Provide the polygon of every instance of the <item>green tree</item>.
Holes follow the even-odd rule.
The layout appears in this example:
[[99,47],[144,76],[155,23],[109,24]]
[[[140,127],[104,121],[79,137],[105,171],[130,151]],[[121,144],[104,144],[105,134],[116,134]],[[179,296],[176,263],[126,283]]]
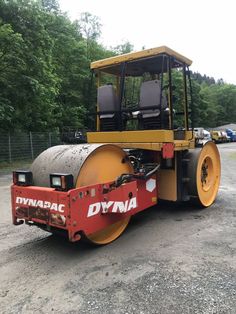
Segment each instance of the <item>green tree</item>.
[[0,10],[3,23],[10,24],[14,32],[20,34],[25,44],[21,46],[21,51],[16,56],[16,58],[23,54],[23,59],[25,67],[20,70],[20,75],[16,80],[17,87],[14,88],[14,93],[9,91],[7,98],[11,100],[11,103],[14,108],[14,115],[12,119],[12,125],[16,128],[24,128],[30,130],[45,130],[50,126],[54,127],[55,123],[53,112],[56,106],[55,99],[57,92],[58,79],[54,74],[54,70],[51,53],[53,45],[53,41],[48,34],[44,24],[47,14],[41,10],[37,3],[25,0],[18,1],[9,0],[0,3]]
[[59,4],[57,0],[41,0],[41,4],[43,8],[44,9],[49,12],[58,13],[59,13],[60,9],[59,11]]
[[128,53],[134,50],[134,46],[128,41],[125,42],[112,48],[113,51],[117,54],[123,54]]
[[101,29],[102,23],[101,25],[99,17],[93,15],[88,12],[85,12],[81,13],[80,18],[78,22],[79,29],[83,37],[85,38],[86,42],[87,52],[87,56],[88,60],[92,60],[93,58],[93,54],[94,46],[98,38],[100,37],[101,33]]
[[23,57],[22,45],[24,47],[24,41],[21,34],[14,32],[10,24],[3,24],[0,19],[0,128],[7,130],[11,129],[13,122],[13,118],[15,111],[14,105],[15,97],[14,98],[15,91],[19,86],[18,81],[21,76],[21,72],[25,69],[25,63]]
[[79,31],[76,23],[71,23],[68,18],[62,15],[58,16],[53,15],[47,22],[46,25],[50,38],[53,38],[52,57],[52,62],[54,70],[54,73],[58,79],[58,91],[56,97],[56,102],[58,106],[55,113],[57,120],[57,124],[60,128],[64,125],[68,125],[76,127],[81,127],[84,123],[84,118],[87,110],[85,109],[86,103],[84,95],[85,83],[89,74],[89,63],[86,57],[86,44]]
[[226,84],[225,83],[218,85],[217,83],[216,87],[215,100],[218,107],[219,108],[217,116],[217,124],[220,125],[229,123],[234,122],[236,122],[236,86],[231,84]]

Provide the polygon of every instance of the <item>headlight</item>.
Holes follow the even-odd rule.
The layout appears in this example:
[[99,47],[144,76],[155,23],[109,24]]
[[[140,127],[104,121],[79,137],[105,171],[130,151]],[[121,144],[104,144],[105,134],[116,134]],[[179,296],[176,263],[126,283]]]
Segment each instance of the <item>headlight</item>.
[[57,190],[63,191],[67,191],[73,188],[74,186],[73,179],[73,175],[69,174],[65,174],[53,173],[55,174],[50,174],[50,185],[51,187],[56,189]]
[[13,182],[15,185],[24,186],[29,186],[33,184],[33,179],[32,172],[30,171],[18,170],[20,171],[14,171],[13,174]]
[[54,176],[52,177],[52,181],[51,185],[54,187],[61,187],[62,186],[61,177]]

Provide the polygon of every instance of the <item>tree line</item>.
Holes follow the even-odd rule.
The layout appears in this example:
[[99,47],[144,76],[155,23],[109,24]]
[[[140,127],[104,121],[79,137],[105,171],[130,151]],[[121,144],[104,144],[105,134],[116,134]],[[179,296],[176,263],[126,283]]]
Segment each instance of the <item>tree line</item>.
[[[79,20],[72,22],[65,13],[61,11],[58,2],[54,0],[0,0],[0,129],[4,131],[22,130],[29,131],[36,131],[59,130],[64,126],[73,126],[77,128],[92,127],[94,117],[89,113],[94,112],[96,100],[96,91],[95,82],[91,81],[90,62],[130,51],[134,48],[129,42],[108,49],[99,43],[99,38],[101,34],[101,23],[99,18],[88,13],[82,13]],[[212,78],[196,73],[192,73],[193,83],[193,95],[195,118],[195,125],[209,127],[227,123],[236,122],[236,85],[227,84],[222,80],[216,81]],[[178,75],[176,73],[175,82],[178,88]]]

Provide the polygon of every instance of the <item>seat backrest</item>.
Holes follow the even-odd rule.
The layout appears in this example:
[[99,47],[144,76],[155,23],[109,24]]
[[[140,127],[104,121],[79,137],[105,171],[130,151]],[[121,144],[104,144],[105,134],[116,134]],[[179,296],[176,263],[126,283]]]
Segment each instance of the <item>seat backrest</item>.
[[148,81],[144,82],[141,84],[140,95],[140,105],[139,103],[140,109],[145,109],[145,107],[155,106],[157,109],[160,105],[160,100],[161,90],[160,81],[156,80],[151,80],[153,81]]
[[[154,116],[152,117],[159,115],[161,109],[165,109],[167,106],[167,102],[166,98],[163,94],[162,97],[162,106],[160,106],[161,90],[161,84],[159,80],[151,80],[153,81],[148,81],[141,83],[140,96],[139,109],[141,110],[143,119],[144,118],[148,118]],[[153,109],[146,109],[145,111],[145,107],[150,107],[153,106]]]
[[[115,113],[118,109],[118,98],[115,91],[114,87],[111,85],[103,85],[98,88],[97,100],[98,104],[99,111],[103,112],[100,116],[100,118],[113,118],[115,115]],[[108,113],[106,115],[106,112],[110,112]],[[111,112],[115,111],[114,112],[114,113]]]

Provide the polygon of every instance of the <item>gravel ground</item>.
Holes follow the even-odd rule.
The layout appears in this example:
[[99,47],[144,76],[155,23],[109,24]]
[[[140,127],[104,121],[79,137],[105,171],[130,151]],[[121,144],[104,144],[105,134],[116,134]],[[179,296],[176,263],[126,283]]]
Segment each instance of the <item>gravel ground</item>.
[[236,160],[236,143],[219,144],[222,163],[222,179],[218,197],[214,205],[204,210],[198,210],[187,204],[181,205],[162,203],[134,217],[126,232],[117,240],[110,245],[97,248],[89,247],[82,243],[73,244],[44,232],[36,228],[23,225],[15,227],[11,223],[10,198],[9,187],[11,180],[11,174],[0,174],[0,208],[1,212],[0,225],[0,313],[8,313],[105,313],[176,313],[236,313],[236,189],[235,182]]

